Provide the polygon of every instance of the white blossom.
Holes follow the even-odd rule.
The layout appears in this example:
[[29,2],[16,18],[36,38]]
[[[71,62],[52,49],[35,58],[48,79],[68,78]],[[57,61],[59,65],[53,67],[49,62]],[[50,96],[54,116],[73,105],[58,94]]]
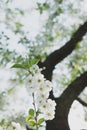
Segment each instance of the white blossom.
[[47,120],[52,120],[55,116],[55,112],[53,111],[46,111],[44,114],[44,119]]
[[44,86],[45,84],[46,91],[51,91],[53,87],[52,83],[50,81],[46,80]]
[[30,67],[30,72],[34,75],[41,72],[42,69],[41,69],[35,64]]
[[13,122],[11,123],[13,127],[17,130],[21,130],[21,127],[19,123]]
[[37,91],[38,87],[36,86],[41,86],[42,81],[43,83],[44,77],[42,74],[38,73],[36,74],[35,72],[35,75],[31,76],[33,75],[29,75],[26,80],[26,88],[27,88],[29,92],[33,92]]
[[48,99],[50,91],[52,90],[53,86],[52,82],[49,82],[51,81],[45,79],[43,75],[42,73],[41,75],[41,69],[38,69],[40,68],[36,65],[33,65],[30,69],[30,71],[29,69],[30,74],[26,80],[26,86],[29,92],[33,94],[34,94],[35,105],[36,105],[37,110],[41,110],[40,111],[43,116],[45,120],[50,120],[54,118],[55,112],[55,108],[56,104],[55,101],[54,101],[50,99]]
[[52,120],[54,118],[55,114],[55,108],[56,104],[55,101],[54,101],[50,99],[46,100],[48,101],[44,101],[42,102],[40,107],[39,108],[40,110],[43,114],[45,120]]
[[49,109],[54,110],[55,110],[55,108],[56,104],[54,100],[48,99],[47,101]]
[[[53,107],[51,109],[51,106],[48,102],[43,102],[45,103],[41,104],[40,110],[43,114],[44,119],[47,120],[52,120],[55,116],[55,107]],[[53,106],[53,103],[52,105]],[[54,105],[55,106],[55,103]]]

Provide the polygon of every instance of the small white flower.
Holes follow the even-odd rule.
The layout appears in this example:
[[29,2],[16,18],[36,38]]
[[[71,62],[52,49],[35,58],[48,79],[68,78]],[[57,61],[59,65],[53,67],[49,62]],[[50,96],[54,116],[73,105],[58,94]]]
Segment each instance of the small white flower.
[[54,110],[55,110],[55,108],[56,104],[54,100],[48,99],[47,101],[49,109]]
[[44,85],[42,83],[39,87],[38,85],[38,95],[40,93],[45,94],[46,93],[46,89]]
[[47,120],[52,120],[55,116],[55,112],[53,111],[46,111],[44,115],[44,119]]
[[41,73],[42,68],[41,70],[38,66],[38,65],[35,64],[30,67],[30,72],[34,75],[38,73]]
[[50,91],[49,92],[51,91],[53,86],[51,82],[47,80],[46,80],[44,85],[46,89],[46,91]]
[[49,96],[49,92],[45,92],[43,93],[38,93],[37,100],[42,99],[43,100],[47,100],[47,99]]
[[28,76],[25,82],[26,82],[26,87],[30,93],[32,93],[36,91],[37,91],[38,87],[41,86],[41,85],[44,80],[44,76],[42,74],[38,73],[32,76],[33,75],[30,75]]
[[16,128],[16,130],[21,130],[21,127],[19,123],[13,122],[11,123],[14,128]]
[[41,84],[44,80],[44,76],[40,73],[36,74],[35,73],[34,78],[36,83]]
[[55,112],[55,108],[56,104],[55,101],[54,101],[50,99],[49,99],[46,101],[41,102],[40,106],[41,105],[39,108],[40,110],[43,114],[45,120],[52,120],[54,118]]
[[46,113],[44,112],[48,111],[48,105],[46,101],[42,101],[44,102],[41,102],[40,110],[42,113]]
[[34,89],[38,89],[37,88],[35,84],[35,81],[34,76],[30,75],[29,75],[26,80],[26,84],[25,82],[26,86],[26,87],[28,91],[28,92],[32,93],[36,90]]

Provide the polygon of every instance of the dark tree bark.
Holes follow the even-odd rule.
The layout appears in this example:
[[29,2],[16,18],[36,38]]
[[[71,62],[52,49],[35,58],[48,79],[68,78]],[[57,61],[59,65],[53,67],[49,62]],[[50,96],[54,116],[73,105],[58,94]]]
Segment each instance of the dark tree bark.
[[58,99],[55,99],[56,103],[57,103],[56,112],[55,119],[52,121],[48,121],[47,124],[47,130],[70,130],[68,123],[68,114],[71,106],[73,102],[84,89],[87,85],[87,72],[86,72],[83,74],[70,84],[68,87]]
[[[87,72],[86,72],[83,74],[72,83],[68,86],[68,87],[63,93],[60,97],[61,98],[56,99],[54,98],[53,94],[51,91],[50,97],[51,99],[55,99],[55,101],[57,102],[56,112],[55,117],[55,119],[51,121],[47,121],[47,125],[46,130],[70,130],[68,122],[68,116],[70,108],[73,102],[78,96],[87,85]],[[87,30],[87,21],[82,25],[78,28],[78,29],[73,35],[72,37],[64,46],[50,54],[43,63],[39,62],[39,67],[46,67],[46,69],[42,72],[44,75],[46,79],[51,80],[52,76],[52,73],[55,67],[55,65],[59,63],[65,58],[72,53],[73,50],[74,52],[76,45],[77,45],[79,41],[81,41],[84,35],[86,34]]]
[[73,52],[75,48],[78,43],[79,42],[80,42],[85,34],[86,34],[87,30],[87,21],[82,25],[78,28],[78,29],[73,35],[72,37],[64,46],[50,54],[43,63],[40,62],[38,63],[39,67],[46,67],[46,68],[43,72],[44,76],[45,74],[46,79],[47,79],[51,80],[52,76],[52,73],[55,67],[55,65],[59,63],[65,58],[72,53],[72,50]]

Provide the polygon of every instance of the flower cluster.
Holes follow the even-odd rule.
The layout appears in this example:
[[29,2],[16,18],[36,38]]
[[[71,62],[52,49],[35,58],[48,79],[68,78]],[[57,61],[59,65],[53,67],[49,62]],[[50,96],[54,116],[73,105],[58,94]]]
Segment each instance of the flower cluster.
[[[55,101],[54,101],[50,99],[49,98],[49,94],[52,89],[53,86],[52,83],[44,78],[43,74],[41,74],[41,70],[43,69],[40,69],[37,65],[33,65],[29,70],[29,75],[26,80],[26,87],[28,91],[32,96],[33,94],[33,101],[32,103],[34,104],[34,108],[37,114],[37,111],[41,112],[39,114],[39,116],[44,117],[42,118],[46,121],[47,120],[52,120],[54,118],[55,114],[55,108],[56,104]],[[37,118],[39,118],[38,116]]]
[[2,120],[0,123],[0,130],[21,130],[21,127],[19,123],[13,122],[5,122],[5,120]]

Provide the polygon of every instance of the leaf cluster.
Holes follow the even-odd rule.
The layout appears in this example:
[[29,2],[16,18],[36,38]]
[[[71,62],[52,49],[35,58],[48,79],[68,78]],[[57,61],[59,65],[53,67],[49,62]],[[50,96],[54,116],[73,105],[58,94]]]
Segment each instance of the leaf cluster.
[[26,60],[23,64],[15,64],[10,68],[17,68],[26,70],[30,70],[28,69],[33,65],[38,63],[39,61],[40,60],[35,58],[30,61],[27,59]]
[[[27,115],[26,122],[28,122],[31,127],[35,128],[35,130],[43,125],[42,124],[45,121],[44,118],[39,118],[38,120],[36,119],[39,116],[39,112],[37,111],[37,113],[35,112],[35,110],[31,108],[31,109],[29,109],[28,116]],[[37,115],[36,115],[37,114]],[[36,117],[37,116],[37,117]]]

